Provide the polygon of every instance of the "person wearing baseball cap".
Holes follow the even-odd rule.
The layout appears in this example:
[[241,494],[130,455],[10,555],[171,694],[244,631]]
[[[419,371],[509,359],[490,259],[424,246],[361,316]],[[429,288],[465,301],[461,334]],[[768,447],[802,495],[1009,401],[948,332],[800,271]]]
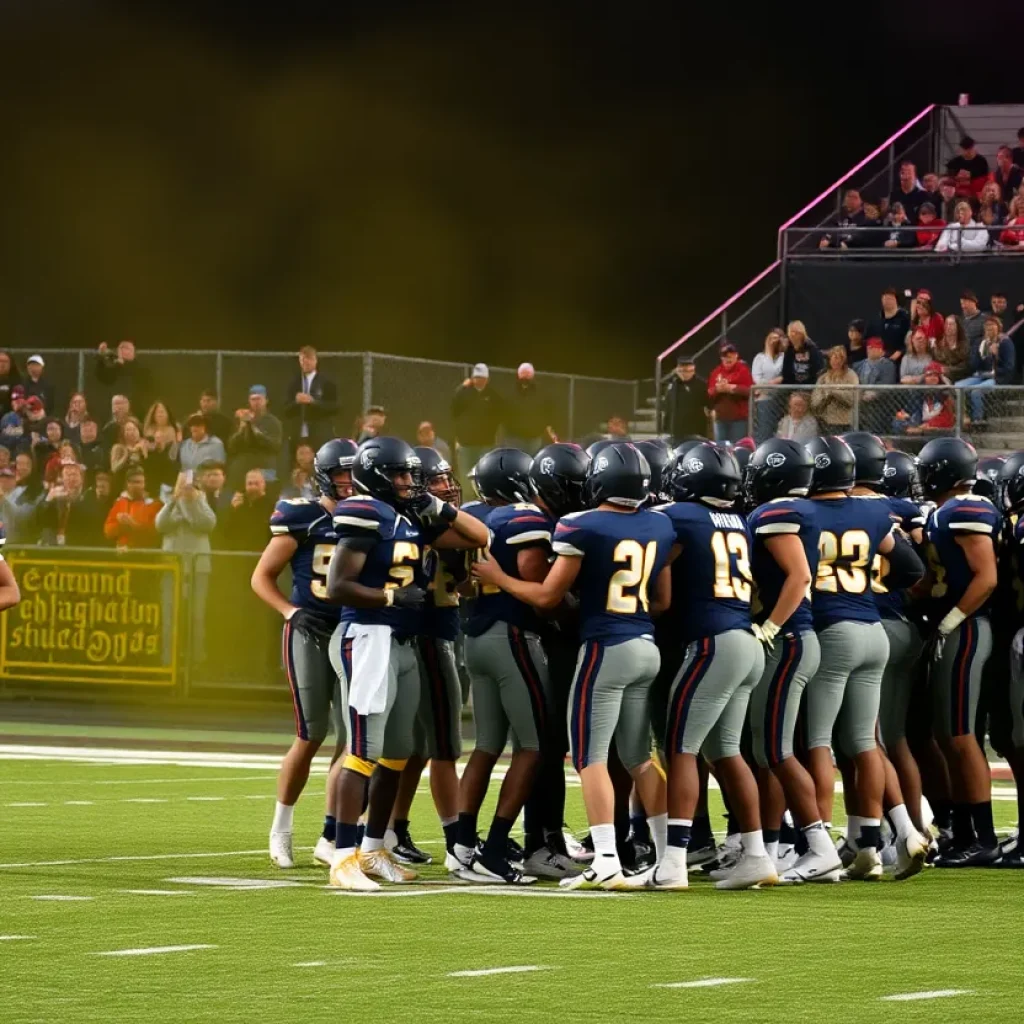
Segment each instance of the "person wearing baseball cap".
[[708,428],[706,380],[697,375],[693,356],[681,353],[677,358],[676,367],[666,389],[663,406],[664,412],[663,431],[676,440],[688,435],[708,435]]
[[470,377],[466,378],[456,390],[451,406],[458,473],[464,480],[483,454],[494,446],[497,432],[505,417],[504,403],[501,397],[489,384],[489,368],[485,363],[479,362],[473,366]]
[[754,381],[749,367],[739,356],[736,346],[727,340],[720,347],[720,363],[709,375],[707,392],[710,405],[714,413],[714,438],[717,443],[734,443],[746,435],[748,423],[749,394]]
[[261,469],[265,481],[272,482],[277,480],[277,463],[283,440],[283,429],[280,420],[268,411],[267,388],[261,384],[253,384],[248,390],[248,407],[236,411],[236,430],[228,441],[228,454],[234,458],[231,469],[233,484],[238,490],[248,470]]
[[26,361],[26,378],[24,384],[26,396],[39,396],[46,410],[52,412],[56,410],[56,399],[54,387],[44,376],[45,363],[42,356],[38,354],[32,354]]
[[537,389],[534,366],[524,361],[518,368],[515,389],[505,408],[502,443],[508,447],[518,448],[533,456],[544,445],[557,441],[557,437],[552,426],[553,418],[550,405]]
[[[885,357],[886,347],[882,337],[872,336],[867,339],[866,344],[867,358],[858,363],[855,368],[860,385],[892,385],[897,383],[898,371],[895,362]],[[860,429],[879,434],[886,434],[892,419],[894,396],[890,393],[875,391],[863,391],[860,395]]]

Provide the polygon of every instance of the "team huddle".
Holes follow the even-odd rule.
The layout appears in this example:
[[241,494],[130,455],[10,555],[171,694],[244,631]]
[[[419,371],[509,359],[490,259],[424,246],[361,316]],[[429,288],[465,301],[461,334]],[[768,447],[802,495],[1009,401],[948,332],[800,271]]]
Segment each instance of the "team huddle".
[[[335,736],[324,829],[313,853],[338,888],[363,892],[416,879],[415,865],[432,861],[410,836],[410,809],[425,766],[445,841],[445,867],[459,880],[520,886],[548,878],[566,889],[685,890],[690,870],[706,871],[721,889],[881,878],[887,866],[901,880],[935,867],[1024,867],[1024,849],[994,833],[985,733],[1024,784],[1024,628],[1024,591],[1015,551],[1024,540],[1024,452],[981,468],[974,448],[958,438],[934,439],[913,459],[866,432],[810,441],[768,440],[752,453],[693,437],[673,449],[659,441],[547,445],[534,458],[514,448],[492,449],[471,470],[478,500],[465,503],[451,467],[434,451],[387,437],[327,442],[315,456],[319,500],[280,501],[271,520],[272,537],[253,576],[253,590],[285,618],[282,650],[295,710],[296,738],[281,767],[269,855],[280,868],[293,867],[293,810],[333,717]],[[581,844],[564,831],[566,755],[578,774],[590,832]],[[710,774],[722,791],[730,835],[716,848],[706,801]],[[479,816],[494,769],[512,739],[493,818],[482,831]],[[475,746],[460,777],[461,713],[471,688]],[[831,833],[837,766],[849,825],[837,846]],[[276,581],[290,563],[293,589],[286,599]],[[522,814],[523,845],[510,836]]]

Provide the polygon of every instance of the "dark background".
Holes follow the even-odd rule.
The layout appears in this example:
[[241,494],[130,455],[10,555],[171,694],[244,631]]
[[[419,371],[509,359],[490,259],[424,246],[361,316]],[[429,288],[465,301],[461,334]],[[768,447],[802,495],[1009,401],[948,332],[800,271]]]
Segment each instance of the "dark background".
[[724,5],[696,13],[686,4],[311,3],[279,4],[8,2],[0,4],[0,76],[5,104],[0,180],[4,198],[0,239],[0,313],[5,345],[86,347],[131,336],[143,347],[290,349],[307,342],[327,350],[371,350],[509,365],[530,358],[539,369],[646,376],[652,357],[771,260],[777,225],[930,101],[953,102],[962,90],[976,102],[1012,101],[1024,95],[1021,14],[938,2],[926,6],[870,3],[804,17],[784,5]]

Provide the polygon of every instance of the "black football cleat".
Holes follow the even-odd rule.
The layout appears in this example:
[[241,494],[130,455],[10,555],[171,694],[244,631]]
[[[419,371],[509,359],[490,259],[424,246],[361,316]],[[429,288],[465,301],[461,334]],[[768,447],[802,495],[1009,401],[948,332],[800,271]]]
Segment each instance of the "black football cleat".
[[394,858],[402,863],[427,865],[432,863],[432,856],[417,847],[408,830],[400,833],[396,832],[396,843],[390,850]]
[[481,880],[503,883],[507,885],[530,885],[537,881],[536,877],[525,875],[516,864],[505,858],[488,854],[486,847],[481,847],[474,856],[471,869],[473,874],[480,876]]
[[1003,852],[998,859],[992,866],[996,868],[1007,869],[1024,869],[1024,850],[1020,843],[1016,843],[1007,852]]
[[966,849],[950,849],[936,858],[933,865],[937,868],[959,868],[990,867],[1000,858],[999,846],[986,847],[976,842]]
[[514,864],[522,865],[525,859],[525,852],[522,846],[514,839],[510,836],[508,839],[508,849],[507,856],[508,860]]
[[696,846],[692,845],[688,848],[687,859],[687,867],[701,867],[706,868],[711,862],[715,862],[714,867],[718,867],[718,849],[714,837],[710,836],[703,844]]

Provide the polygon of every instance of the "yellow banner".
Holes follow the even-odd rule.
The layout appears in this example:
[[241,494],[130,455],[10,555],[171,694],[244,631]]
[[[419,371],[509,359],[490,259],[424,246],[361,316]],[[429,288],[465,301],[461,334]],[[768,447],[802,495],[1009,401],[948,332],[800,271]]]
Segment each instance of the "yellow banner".
[[147,562],[137,555],[112,556],[107,560],[89,560],[37,553],[11,550],[7,557],[21,588],[21,603],[0,617],[0,677],[24,680],[173,687],[176,681],[178,640],[179,564],[173,559]]

